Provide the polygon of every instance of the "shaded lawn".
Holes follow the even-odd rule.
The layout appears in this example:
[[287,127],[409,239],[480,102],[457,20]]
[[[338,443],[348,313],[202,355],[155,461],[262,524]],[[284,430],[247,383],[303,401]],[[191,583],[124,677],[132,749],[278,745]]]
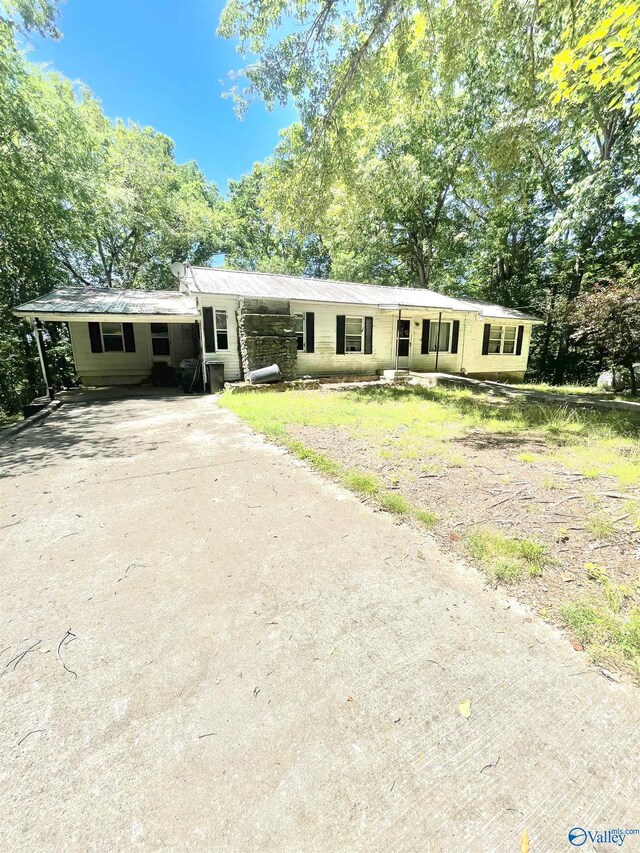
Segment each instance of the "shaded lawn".
[[573,396],[579,395],[593,397],[602,400],[607,400],[636,402],[640,403],[640,395],[633,396],[630,389],[615,393],[606,391],[596,386],[565,385],[557,386],[551,385],[547,383],[520,383],[517,387],[527,390],[547,392],[554,394]]
[[631,670],[640,678],[640,448],[638,415],[626,412],[597,412],[442,388],[373,386],[353,391],[225,394],[220,401],[266,435],[279,442],[320,471],[339,480],[371,504],[430,529],[446,546],[473,560],[493,583],[509,584],[515,596],[536,607],[542,615],[562,621],[590,651],[595,660]]

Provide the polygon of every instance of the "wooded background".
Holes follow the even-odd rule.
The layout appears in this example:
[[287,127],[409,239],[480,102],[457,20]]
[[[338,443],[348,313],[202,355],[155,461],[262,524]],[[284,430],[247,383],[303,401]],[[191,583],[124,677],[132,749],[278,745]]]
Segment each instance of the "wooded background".
[[[257,97],[269,104],[293,102],[301,120],[286,130],[272,156],[230,185],[224,197],[194,163],[176,164],[172,140],[151,128],[109,120],[92,93],[29,62],[18,47],[19,34],[34,31],[56,39],[56,7],[50,0],[3,0],[0,11],[0,410],[9,415],[42,389],[34,342],[25,324],[12,316],[10,308],[62,284],[151,288],[176,287],[168,268],[175,259],[203,265],[222,253],[226,266],[430,288],[456,296],[466,295],[536,312],[546,320],[533,342],[531,376],[552,381],[593,382],[601,368],[640,360],[639,274],[640,270],[640,4],[607,0],[441,0],[352,2],[292,0],[230,0],[221,18],[219,33],[238,41],[248,60],[230,89],[240,113]],[[48,359],[58,385],[73,380],[65,327],[48,325]]]

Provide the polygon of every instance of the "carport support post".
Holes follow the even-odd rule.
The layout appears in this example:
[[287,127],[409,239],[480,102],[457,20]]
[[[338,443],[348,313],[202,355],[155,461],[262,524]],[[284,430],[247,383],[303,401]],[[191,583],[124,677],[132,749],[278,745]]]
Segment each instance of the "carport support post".
[[55,396],[49,383],[44,356],[41,331],[41,324],[38,318],[33,318],[32,324],[36,341],[40,364],[47,395],[51,400]]
[[202,384],[204,393],[206,391],[206,381],[205,358],[205,342],[203,318],[203,313],[201,307],[197,302],[197,306],[199,310],[199,321],[198,321],[200,337],[201,355]]

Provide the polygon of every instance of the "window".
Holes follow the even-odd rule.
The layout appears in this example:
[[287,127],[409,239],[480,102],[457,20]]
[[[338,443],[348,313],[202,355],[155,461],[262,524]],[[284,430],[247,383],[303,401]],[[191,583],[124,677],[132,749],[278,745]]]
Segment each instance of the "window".
[[436,321],[431,321],[429,331],[429,352],[449,352],[451,339],[451,322],[445,322],[439,323]]
[[170,355],[170,346],[168,324],[160,323],[151,323],[152,350],[154,356],[166,356]]
[[512,354],[515,352],[516,344],[516,326],[510,326],[508,327],[503,327],[503,339],[502,352],[506,354]]
[[215,322],[216,346],[217,350],[228,350],[228,339],[227,316],[227,312],[224,310],[215,310],[214,314]]
[[305,314],[293,314],[294,324],[294,329],[297,340],[297,351],[306,352],[305,343]]
[[345,352],[361,353],[363,350],[363,334],[364,328],[363,318],[345,317]]
[[504,326],[492,324],[490,328],[488,354],[514,354],[516,349],[517,326]]
[[101,323],[102,344],[104,352],[119,352],[124,351],[124,340],[122,327],[122,323],[109,322]]

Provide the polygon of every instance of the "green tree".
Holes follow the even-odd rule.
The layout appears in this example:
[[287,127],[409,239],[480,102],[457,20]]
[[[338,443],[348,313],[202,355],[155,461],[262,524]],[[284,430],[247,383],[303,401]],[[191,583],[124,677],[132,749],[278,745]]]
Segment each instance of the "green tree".
[[634,364],[640,360],[640,308],[638,272],[628,271],[616,280],[598,280],[589,290],[585,290],[572,302],[573,341],[579,345],[595,347],[609,358],[613,369],[625,367],[629,370],[633,395],[637,393],[637,378]]
[[175,284],[169,270],[171,261],[177,257],[193,263],[204,263],[214,254],[220,251],[222,207],[217,188],[206,180],[195,163],[175,164],[173,141],[150,128],[117,121],[114,126],[103,114],[98,104],[86,94],[82,109],[86,124],[90,149],[94,156],[86,178],[89,188],[83,203],[73,209],[74,228],[62,239],[55,242],[56,255],[73,280],[86,285],[153,288],[171,287]]
[[265,210],[265,187],[269,180],[269,165],[255,164],[252,171],[236,181],[229,181],[228,199],[225,204],[224,221],[225,263],[233,268],[270,272],[327,276],[332,265],[321,240],[314,234],[301,234],[289,225],[279,226],[276,220],[269,217]]
[[[51,32],[46,3],[29,5],[25,2],[11,8],[23,10],[24,17],[9,17],[5,3],[0,19],[0,409],[11,413],[42,388],[33,336],[27,326],[12,315],[12,307],[63,284],[142,287],[174,287],[168,265],[177,258],[203,264],[220,249],[222,205],[216,187],[208,182],[194,163],[175,164],[172,141],[149,128],[111,122],[88,91],[55,74],[48,74],[25,59],[16,46],[16,31],[34,29]],[[54,382],[69,371],[63,356],[68,347],[64,326],[52,324],[46,330]]]
[[[301,126],[291,128],[277,152],[263,196],[263,206],[271,221],[295,223],[295,228],[320,233],[332,256],[334,272],[353,278],[419,285],[486,298],[542,312],[548,321],[535,347],[534,369],[559,381],[581,368],[569,344],[569,308],[586,281],[605,272],[613,257],[638,262],[638,143],[633,64],[605,84],[558,94],[557,59],[570,41],[579,50],[586,47],[581,40],[616,3],[587,2],[577,9],[569,0],[550,5],[531,0],[516,4],[500,0],[423,0],[419,2],[313,3],[232,0],[221,17],[221,33],[240,39],[241,47],[258,56],[246,69],[247,87],[235,93],[241,108],[257,95],[270,104],[292,98],[300,110]],[[618,27],[615,38],[628,39],[625,27]]]

